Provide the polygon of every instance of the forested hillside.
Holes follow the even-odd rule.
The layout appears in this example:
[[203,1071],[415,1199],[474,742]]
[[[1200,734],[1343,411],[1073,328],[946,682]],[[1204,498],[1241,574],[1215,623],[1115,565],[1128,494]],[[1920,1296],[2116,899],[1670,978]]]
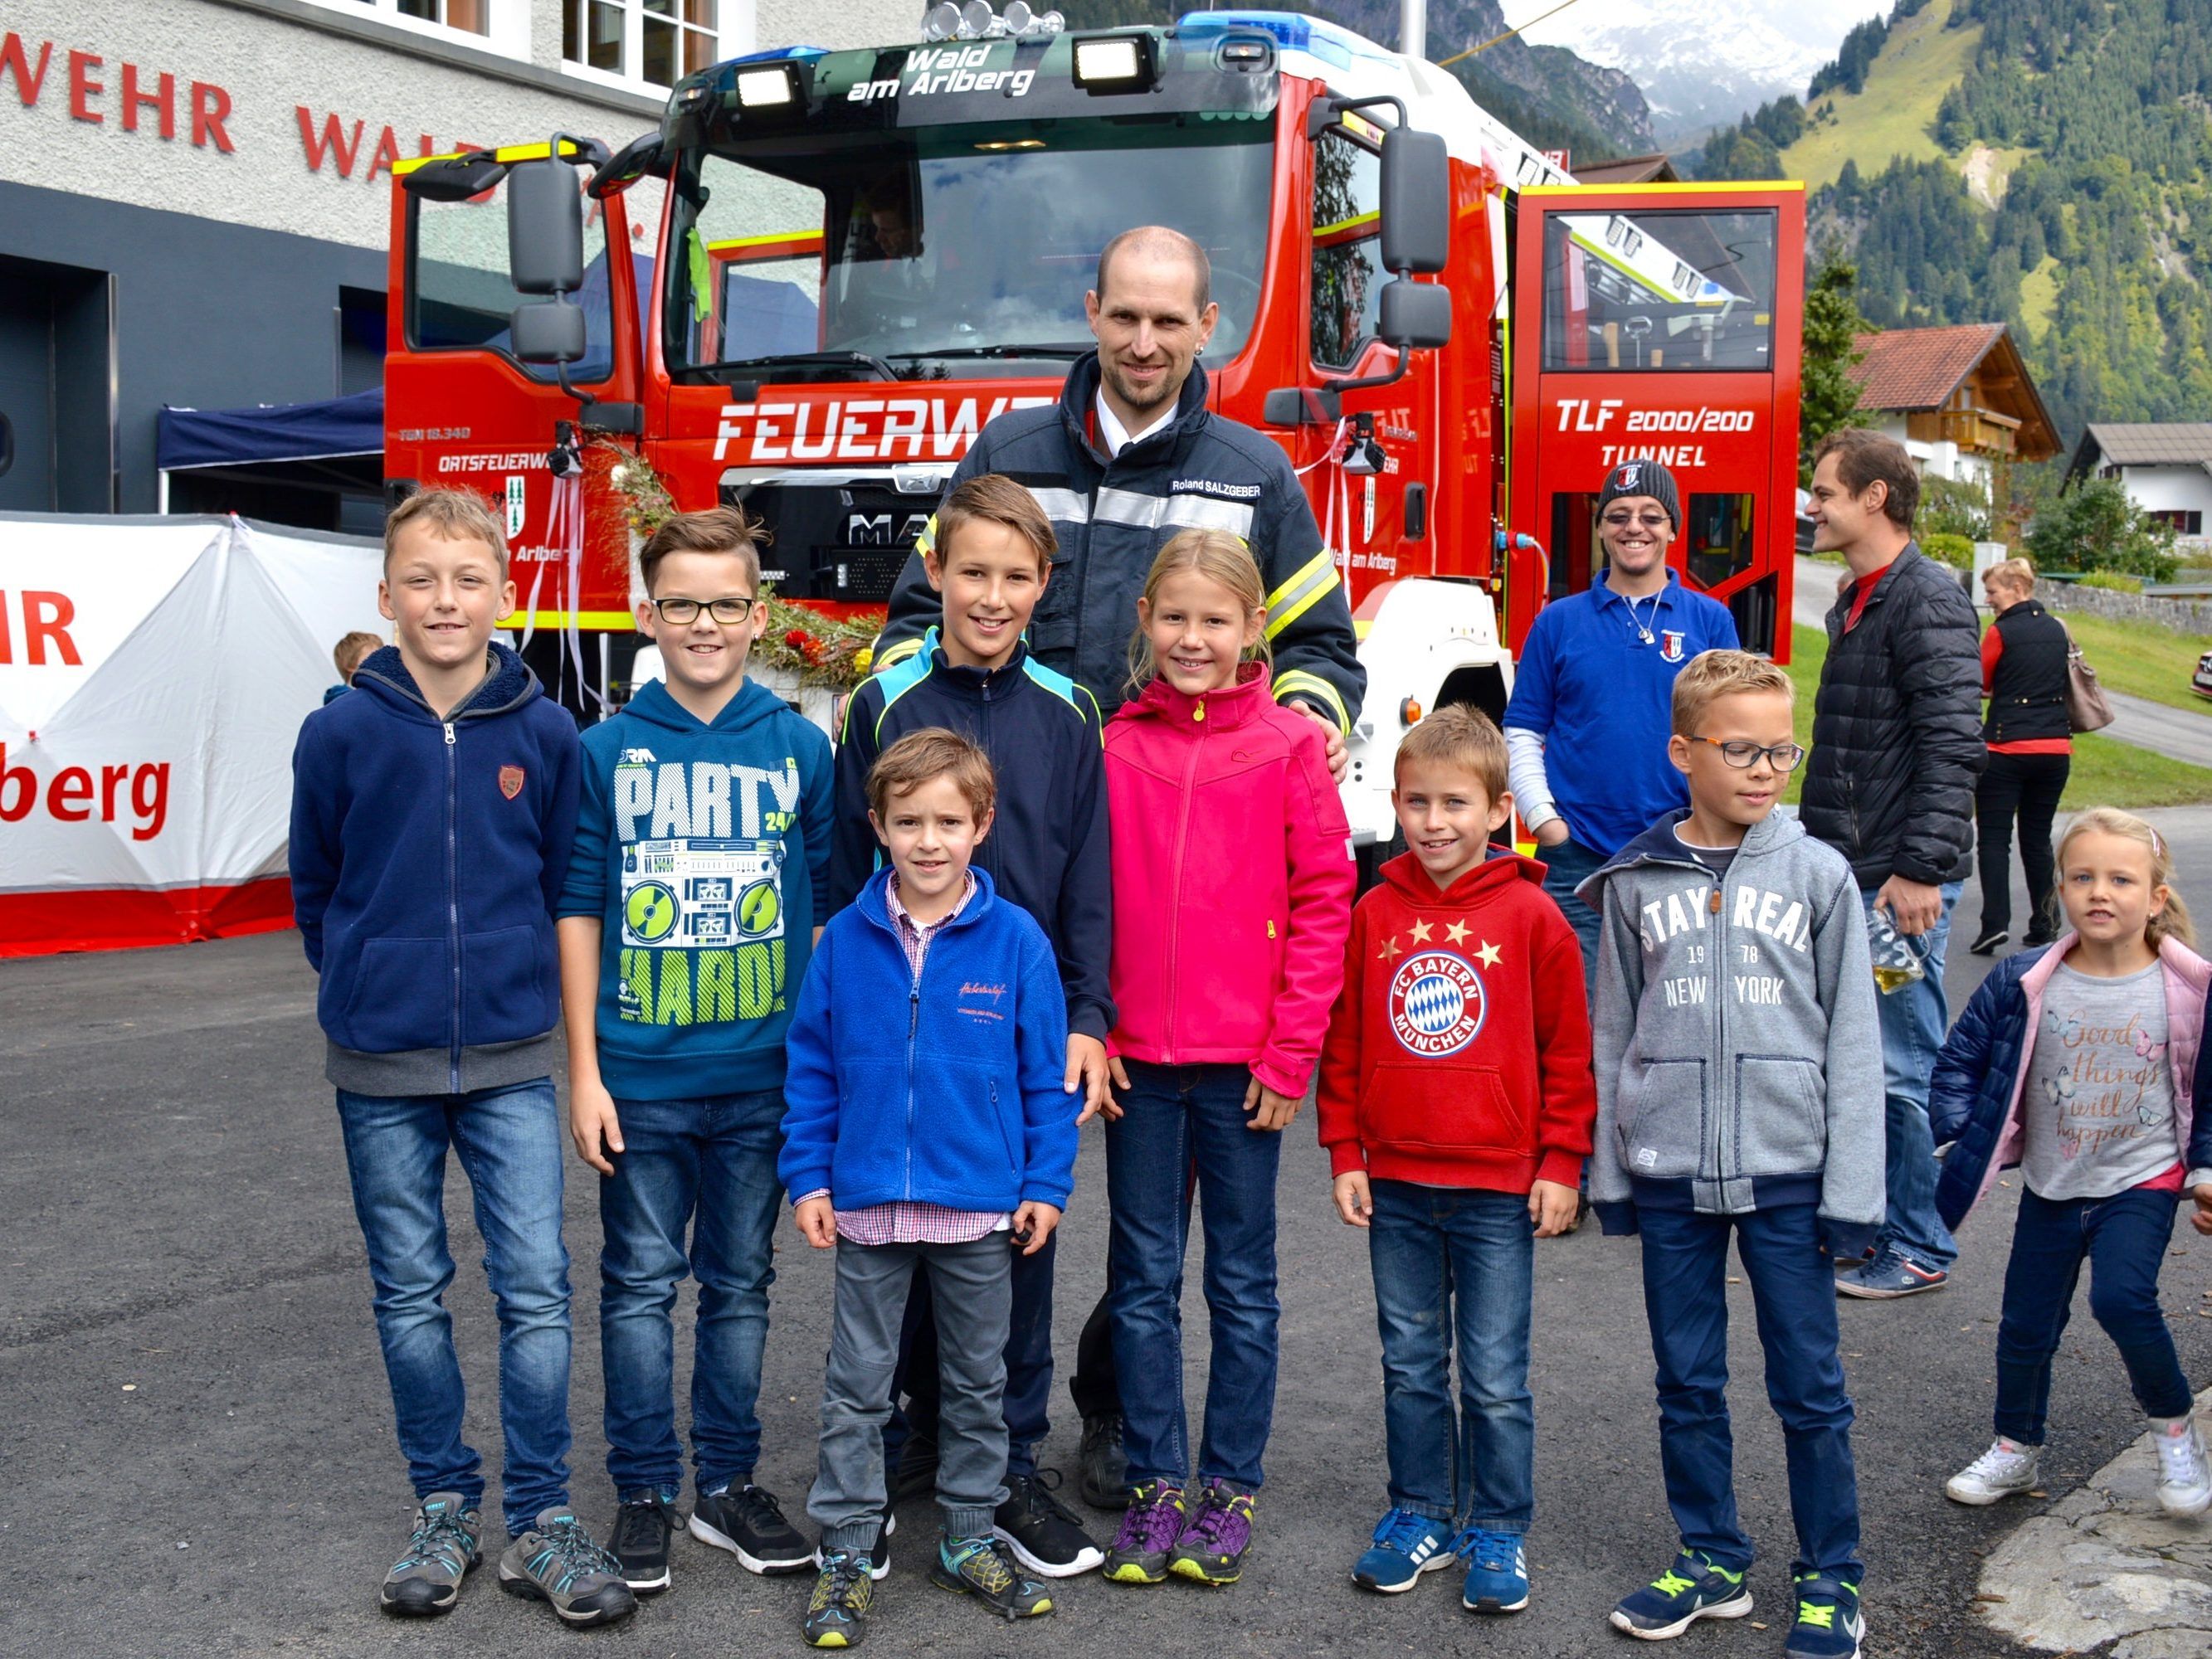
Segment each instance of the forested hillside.
[[2212,301],[2201,255],[2212,246],[2212,0],[1906,0],[1889,19],[1856,29],[1805,107],[1783,100],[1708,143],[1699,170],[1712,177],[1797,176],[1814,184],[1815,245],[1856,261],[1865,313],[1881,325],[2009,320],[2069,443],[2087,421],[2203,419],[2212,409]]

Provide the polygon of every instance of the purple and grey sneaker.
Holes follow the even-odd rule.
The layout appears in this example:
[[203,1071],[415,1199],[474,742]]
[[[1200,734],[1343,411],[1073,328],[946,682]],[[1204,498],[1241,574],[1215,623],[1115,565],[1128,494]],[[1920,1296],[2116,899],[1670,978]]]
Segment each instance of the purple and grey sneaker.
[[1179,1577],[1217,1587],[1235,1583],[1241,1575],[1241,1565],[1253,1539],[1254,1495],[1216,1485],[1206,1487],[1200,1495],[1196,1510],[1172,1552],[1168,1569]]
[[1182,1490],[1158,1480],[1136,1485],[1113,1543],[1105,1556],[1103,1575],[1109,1581],[1130,1584],[1158,1584],[1168,1573],[1170,1559],[1183,1533],[1186,1511]]

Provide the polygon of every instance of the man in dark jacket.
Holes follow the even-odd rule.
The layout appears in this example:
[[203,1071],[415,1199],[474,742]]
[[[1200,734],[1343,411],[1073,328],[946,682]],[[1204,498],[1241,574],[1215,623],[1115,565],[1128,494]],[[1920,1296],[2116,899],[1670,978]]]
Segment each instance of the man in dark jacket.
[[1801,811],[1808,830],[1842,852],[1853,866],[1875,934],[1876,976],[1912,957],[1923,972],[1893,986],[1879,999],[1887,1091],[1887,1219],[1871,1260],[1838,1274],[1839,1291],[1886,1299],[1935,1289],[1945,1283],[1957,1249],[1935,1208],[1936,1166],[1928,1114],[1929,1082],[1948,1021],[1942,978],[1951,910],[1972,862],[1974,785],[1987,757],[1980,734],[1978,629],[1972,605],[1950,573],[1920,553],[1911,534],[1920,484],[1903,446],[1866,429],[1845,429],[1826,439],[1816,452],[1812,493],[1816,550],[1843,552],[1850,572],[1826,618],[1829,647],[1819,690]]
[[[948,489],[979,474],[1002,472],[1029,486],[1051,520],[1060,547],[1029,634],[1036,660],[1081,684],[1108,711],[1129,696],[1127,649],[1138,599],[1157,550],[1185,527],[1223,527],[1247,541],[1264,579],[1274,696],[1313,717],[1328,734],[1332,773],[1343,775],[1347,734],[1365,689],[1348,603],[1336,566],[1285,453],[1263,434],[1207,410],[1207,376],[1195,362],[1218,318],[1205,250],[1181,233],[1152,226],[1126,232],[1106,245],[1086,307],[1098,349],[1073,365],[1056,407],[1010,410],[986,427],[952,475]],[[875,658],[884,667],[912,654],[941,610],[916,550],[895,589]]]

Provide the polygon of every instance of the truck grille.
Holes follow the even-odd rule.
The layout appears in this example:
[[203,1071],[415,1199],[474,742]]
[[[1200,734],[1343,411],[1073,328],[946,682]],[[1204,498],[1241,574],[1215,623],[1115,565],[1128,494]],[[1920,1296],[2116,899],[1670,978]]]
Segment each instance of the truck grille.
[[890,473],[724,475],[720,499],[764,520],[773,536],[763,556],[764,574],[783,598],[874,605],[885,604],[918,538],[934,511],[942,479],[933,473],[925,478],[906,477],[904,490]]

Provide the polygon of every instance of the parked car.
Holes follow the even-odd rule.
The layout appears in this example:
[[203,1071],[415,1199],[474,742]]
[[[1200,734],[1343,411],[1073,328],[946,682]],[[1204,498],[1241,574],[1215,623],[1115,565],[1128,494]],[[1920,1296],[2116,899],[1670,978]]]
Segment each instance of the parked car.
[[2191,690],[2197,695],[2212,699],[2212,652],[2208,652],[2199,658],[2192,679]]

